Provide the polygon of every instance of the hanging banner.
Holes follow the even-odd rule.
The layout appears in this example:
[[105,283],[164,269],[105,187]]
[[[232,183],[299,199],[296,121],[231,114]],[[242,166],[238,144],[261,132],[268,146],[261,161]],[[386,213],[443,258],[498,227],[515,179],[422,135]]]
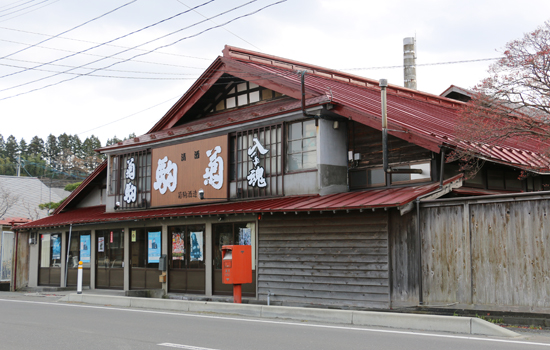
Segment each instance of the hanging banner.
[[60,235],[52,235],[51,237],[52,243],[51,241],[52,247],[52,259],[61,259],[61,240],[59,236]]
[[98,237],[98,252],[104,252],[104,248],[105,246],[104,241],[104,237]]
[[179,233],[172,233],[172,260],[184,260],[185,251],[184,238],[185,236],[183,232]]
[[191,239],[190,256],[190,260],[193,261],[203,261],[203,232],[191,232]]
[[90,235],[81,235],[80,238],[80,260],[84,263],[90,263],[91,237]]
[[158,263],[159,261],[160,256],[161,252],[161,232],[149,232],[148,235],[148,263]]

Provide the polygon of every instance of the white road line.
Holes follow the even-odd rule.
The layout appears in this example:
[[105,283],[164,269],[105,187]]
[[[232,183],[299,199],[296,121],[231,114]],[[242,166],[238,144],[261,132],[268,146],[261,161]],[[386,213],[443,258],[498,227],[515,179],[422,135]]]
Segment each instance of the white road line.
[[304,327],[323,328],[332,329],[349,330],[378,333],[400,334],[427,337],[445,338],[456,339],[481,341],[514,344],[528,345],[550,347],[550,343],[542,343],[513,340],[453,335],[442,334],[422,333],[407,331],[377,329],[350,327],[345,326],[325,325],[309,324],[289,322],[267,320],[247,319],[231,317],[202,315],[149,310],[133,309],[127,309],[103,306],[64,304],[45,302],[41,302],[21,300],[0,299],[0,302],[13,302],[39,304],[54,306],[63,306],[121,311],[146,313],[177,316],[197,318],[202,318],[226,320],[231,320],[243,322],[261,323],[285,325]]
[[162,343],[156,345],[170,347],[175,348],[191,350],[215,350],[217,349],[213,349],[200,347],[186,345],[169,343]]

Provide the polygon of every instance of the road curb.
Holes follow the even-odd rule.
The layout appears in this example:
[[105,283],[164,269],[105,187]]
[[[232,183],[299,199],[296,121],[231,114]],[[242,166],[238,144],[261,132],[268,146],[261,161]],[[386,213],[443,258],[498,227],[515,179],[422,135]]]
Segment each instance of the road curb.
[[260,305],[181,300],[96,295],[91,294],[68,294],[59,301],[64,302],[76,302],[88,304],[124,307],[129,307],[192,312],[205,312],[265,318],[291,319],[300,321],[323,322],[354,325],[385,327],[423,331],[432,331],[504,337],[521,337],[517,333],[478,318],[470,317],[431,315],[385,312],[342,310]]

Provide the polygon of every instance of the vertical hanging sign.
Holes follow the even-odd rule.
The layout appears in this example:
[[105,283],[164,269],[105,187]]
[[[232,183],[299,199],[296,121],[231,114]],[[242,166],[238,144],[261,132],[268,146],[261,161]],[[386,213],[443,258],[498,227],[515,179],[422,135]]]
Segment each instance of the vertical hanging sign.
[[161,250],[161,232],[148,232],[148,263],[158,263],[159,261]]

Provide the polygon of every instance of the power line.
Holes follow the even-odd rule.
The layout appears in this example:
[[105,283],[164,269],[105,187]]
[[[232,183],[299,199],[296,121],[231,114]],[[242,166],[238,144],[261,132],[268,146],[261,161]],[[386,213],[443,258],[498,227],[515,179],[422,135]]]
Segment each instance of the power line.
[[0,57],[0,59],[3,59],[24,51],[53,39],[74,30],[92,22],[108,15],[133,3],[137,1],[138,0],[133,0],[129,2],[112,10],[105,13],[99,16],[87,21],[76,26],[51,37],[41,41],[36,44],[30,46],[19,50],[17,51],[2,57]]
[[[261,50],[261,49],[249,42],[243,38],[232,32],[226,28],[221,28],[224,30],[241,40],[252,46],[258,50],[262,51]],[[191,8],[180,0],[176,0],[176,1],[189,8]],[[195,10],[193,11],[198,14],[204,18],[208,18],[207,17]],[[211,20],[209,21],[217,25],[217,23]]]
[[[28,3],[30,3],[35,1],[37,0],[30,0],[28,1],[23,3],[12,7],[10,7],[6,9],[0,10],[0,12],[3,12],[8,11],[15,8],[22,6]],[[17,2],[3,6],[0,7],[1,8],[8,6],[9,6],[15,3],[19,2],[21,1],[17,1]]]
[[[0,17],[8,16],[14,13],[25,10],[31,7],[37,6],[38,5],[50,1],[48,0],[44,0],[36,4],[34,4],[24,8],[16,10],[10,13],[2,15],[0,15]],[[32,2],[31,0],[30,2]],[[21,6],[20,4],[19,6]],[[18,7],[17,5],[16,7]]]
[[0,23],[8,21],[12,19],[20,17],[26,14],[30,13],[48,6],[52,5],[61,0],[56,0],[52,2],[50,2],[42,6],[38,7],[18,15],[0,21]]
[[[195,75],[195,78],[197,78],[195,73],[183,73],[169,72],[165,73],[159,72],[135,71],[126,70],[104,69],[104,71],[127,73],[145,74],[154,75]],[[58,72],[58,71],[42,69],[37,69],[21,66],[8,64],[4,64],[0,63],[0,65],[9,67],[27,69],[49,72]],[[74,68],[79,68],[76,66],[66,65],[54,64],[50,65],[55,67]],[[10,59],[6,59],[8,60],[31,63],[35,64],[40,62],[24,60]],[[82,69],[90,70],[97,69],[90,67],[91,68],[85,67],[84,67],[78,69]],[[66,73],[69,74],[79,74],[77,73]],[[92,75],[95,76],[101,76],[99,75]]]
[[79,135],[84,134],[89,132],[115,123],[133,116],[151,109],[177,98],[181,97],[181,95],[177,95],[177,96],[172,97],[169,99],[159,103],[155,105],[139,111],[126,116],[115,120],[110,122],[96,127],[76,134],[77,135]]
[[[415,65],[417,66],[427,66],[442,65],[451,64],[466,63],[482,61],[498,60],[502,58],[503,57],[498,57],[494,58],[487,58],[470,60],[452,61],[432,63],[418,64]],[[405,66],[401,65],[397,65],[399,66],[381,66],[377,67],[357,68],[351,68],[341,69],[342,71],[365,70],[389,69],[399,68],[403,68]]]
[[[7,7],[20,2],[24,1],[26,0],[17,0],[19,1],[15,1],[11,3],[10,3],[0,6],[0,8],[2,8]],[[36,0],[32,0],[30,1],[34,1]]]
[[[199,67],[185,66],[165,63],[155,62],[148,61],[134,60],[134,62],[150,64],[170,66],[176,67],[196,69],[204,70],[204,67]],[[41,45],[36,47],[38,47],[46,49],[64,52],[79,54],[80,52],[63,49],[56,48],[44,46]],[[95,54],[87,53],[80,53],[83,55],[105,58],[110,58],[116,60],[123,60],[122,58],[107,56]],[[24,45],[28,45],[28,44],[4,39],[0,39],[0,41],[18,44]],[[41,63],[41,65],[53,65],[53,63],[47,63]],[[5,58],[9,60],[13,60],[15,59]],[[141,51],[147,51],[146,49]],[[29,71],[32,68],[28,68]],[[51,61],[54,62],[56,61]]]
[[[0,29],[19,32],[23,33],[51,37],[53,39],[54,35],[22,30],[13,28],[4,27],[0,27]],[[157,52],[158,54],[167,55],[190,58],[202,60],[210,60],[210,58],[199,57],[195,56],[183,55],[174,53],[162,52]],[[80,39],[63,37],[58,36],[57,39],[61,39],[65,40],[95,44],[100,44],[100,43],[92,41]],[[105,44],[105,46],[121,48],[129,48],[124,46],[120,45],[109,44]],[[18,42],[13,41],[3,40],[4,41],[9,42],[26,45],[31,45]],[[141,51],[146,51],[148,50],[142,49],[134,49]],[[72,52],[67,50],[59,50],[61,51],[65,51]],[[44,47],[37,44],[38,47]],[[55,48],[51,48],[52,50]]]
[[[192,10],[188,10],[183,12],[182,12],[175,15],[152,24],[135,31],[129,33],[106,42],[97,45],[70,55],[57,59],[44,64],[39,65],[32,68],[39,68],[45,65],[53,63],[91,50],[105,45],[109,43],[113,42],[137,33],[167,21],[189,12]],[[44,78],[37,80],[5,89],[1,90],[0,91],[4,91],[10,89],[45,79],[46,78]],[[18,72],[13,73],[2,76],[0,78],[4,78],[10,76],[26,71],[27,70],[23,70]],[[216,0],[210,0],[206,2],[195,7],[196,8],[203,6]],[[129,50],[124,50],[116,54],[118,54]],[[52,38],[42,41],[44,42]],[[9,57],[7,56],[1,57],[2,58]],[[98,62],[95,61],[88,64]],[[133,0],[132,2],[138,1],[137,0]],[[144,44],[136,46],[137,47],[141,46]],[[18,52],[23,51],[22,49]],[[106,57],[109,58],[110,56]]]
[[[239,19],[250,16],[272,6],[288,1],[289,0],[281,0],[265,6],[259,9],[232,19],[220,25],[208,28],[195,34],[179,39],[169,44],[163,45],[144,53],[139,54],[119,62],[116,62],[104,67],[92,71],[86,74],[87,75],[91,74],[98,70],[112,67],[113,66],[153,52],[160,49],[174,45],[184,40],[198,36],[206,32],[219,27],[224,26]],[[0,99],[0,101],[12,98],[60,84],[77,78],[80,76],[75,76],[75,77],[63,80],[38,88],[6,97]],[[253,0],[248,3],[239,6],[210,18],[213,18],[232,11],[258,0]],[[203,22],[202,21],[177,31],[180,31]],[[137,46],[138,47],[159,39],[158,38]],[[82,66],[82,67],[95,62],[95,61]],[[165,37],[173,33],[162,36]],[[55,75],[63,74],[61,72]],[[6,91],[8,88],[0,91]],[[123,52],[119,52],[118,54]]]

